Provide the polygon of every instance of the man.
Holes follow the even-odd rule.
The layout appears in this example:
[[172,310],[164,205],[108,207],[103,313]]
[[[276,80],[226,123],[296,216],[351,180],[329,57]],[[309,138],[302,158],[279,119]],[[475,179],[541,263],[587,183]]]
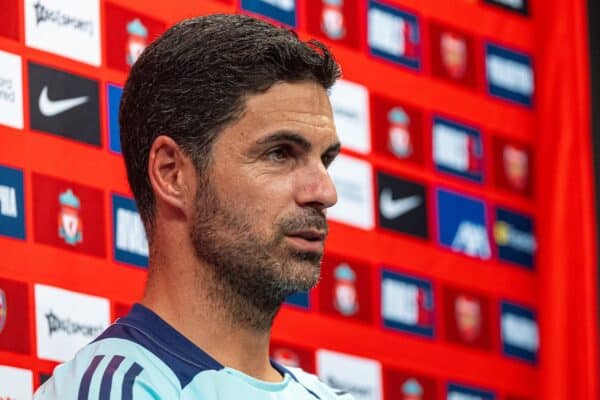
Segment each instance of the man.
[[309,290],[318,281],[327,225],[324,212],[338,200],[327,169],[340,150],[326,91],[340,75],[339,67],[324,46],[317,42],[304,43],[290,32],[252,18],[238,15],[214,15],[181,21],[146,49],[133,67],[123,93],[120,114],[122,148],[129,181],[147,232],[150,249],[148,279],[143,299],[71,361],[56,368],[53,377],[37,391],[35,399],[123,399],[320,399],[349,398],[347,394],[335,391],[301,370],[285,368],[268,359],[269,338],[272,321],[284,299],[292,293]]

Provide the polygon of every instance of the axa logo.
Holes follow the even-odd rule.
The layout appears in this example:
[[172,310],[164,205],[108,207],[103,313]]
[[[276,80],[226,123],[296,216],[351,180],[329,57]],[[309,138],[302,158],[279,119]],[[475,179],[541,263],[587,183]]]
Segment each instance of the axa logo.
[[486,207],[483,201],[446,190],[438,189],[437,194],[438,222],[438,233],[439,243],[444,247],[450,248],[452,250],[473,257],[486,260],[491,258],[491,249],[486,222]]
[[0,235],[21,239],[25,239],[24,191],[23,174],[21,170],[0,165]]

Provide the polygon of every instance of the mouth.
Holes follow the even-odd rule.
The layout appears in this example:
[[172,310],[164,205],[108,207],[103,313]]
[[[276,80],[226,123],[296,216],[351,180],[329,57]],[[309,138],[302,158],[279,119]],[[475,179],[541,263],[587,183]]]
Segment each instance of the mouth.
[[292,232],[287,234],[286,237],[291,243],[292,245],[302,251],[319,252],[323,252],[324,243],[327,236],[326,232],[317,230],[312,230],[304,230]]

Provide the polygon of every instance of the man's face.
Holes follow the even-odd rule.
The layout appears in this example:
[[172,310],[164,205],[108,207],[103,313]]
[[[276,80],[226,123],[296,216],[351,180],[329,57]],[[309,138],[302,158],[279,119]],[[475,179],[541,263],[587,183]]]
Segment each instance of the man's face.
[[289,294],[310,289],[318,281],[325,237],[328,233],[324,210],[336,203],[337,195],[326,169],[339,151],[339,143],[335,129],[329,100],[324,89],[315,82],[278,83],[262,94],[250,96],[247,100],[245,110],[240,120],[224,129],[217,138],[213,146],[210,165],[198,189],[195,219],[190,229],[197,256],[213,267],[218,293],[222,293],[235,315],[256,328],[268,328],[280,304]]

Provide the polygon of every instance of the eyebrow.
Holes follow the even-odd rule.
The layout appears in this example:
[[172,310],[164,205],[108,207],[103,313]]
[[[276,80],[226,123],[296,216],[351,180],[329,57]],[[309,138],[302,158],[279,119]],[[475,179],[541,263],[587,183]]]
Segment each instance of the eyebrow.
[[[282,130],[283,131],[278,131],[266,137],[259,139],[256,143],[260,145],[266,145],[275,143],[288,141],[296,144],[300,146],[304,151],[309,152],[312,148],[312,144],[308,141],[301,135],[292,131]],[[332,153],[338,154],[341,150],[341,146],[340,142],[336,142],[328,147],[323,154]]]

